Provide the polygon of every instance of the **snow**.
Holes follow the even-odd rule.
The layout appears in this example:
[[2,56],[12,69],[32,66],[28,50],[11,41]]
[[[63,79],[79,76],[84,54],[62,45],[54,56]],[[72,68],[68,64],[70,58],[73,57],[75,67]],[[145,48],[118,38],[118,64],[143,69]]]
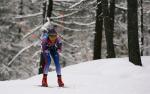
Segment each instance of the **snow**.
[[48,81],[49,87],[40,87],[42,75],[35,76],[31,78],[24,80],[22,80],[0,81],[0,94],[150,94],[150,80],[149,82],[150,76],[150,56],[143,56],[142,59],[143,67],[133,65],[133,64],[128,61],[128,58],[126,58],[104,59],[92,61],[85,62],[78,64],[69,66],[62,69],[64,84],[65,82],[65,87],[61,88],[57,86],[56,77],[56,73],[54,72],[49,72],[48,77]]

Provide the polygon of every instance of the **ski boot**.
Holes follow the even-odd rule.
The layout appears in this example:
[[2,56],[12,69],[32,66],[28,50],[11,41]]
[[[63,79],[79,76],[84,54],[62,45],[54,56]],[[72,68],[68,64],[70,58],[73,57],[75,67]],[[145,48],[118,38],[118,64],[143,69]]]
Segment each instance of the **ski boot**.
[[64,84],[62,80],[61,75],[57,75],[58,80],[57,80],[59,87],[64,87]]
[[48,87],[47,80],[47,74],[43,74],[42,85],[44,87]]

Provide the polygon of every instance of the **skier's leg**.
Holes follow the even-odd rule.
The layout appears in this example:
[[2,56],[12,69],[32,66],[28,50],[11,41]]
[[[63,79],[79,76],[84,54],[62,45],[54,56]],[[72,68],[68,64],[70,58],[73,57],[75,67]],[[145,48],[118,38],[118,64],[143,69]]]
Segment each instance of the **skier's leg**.
[[59,55],[57,51],[55,54],[51,54],[55,64],[56,68],[57,77],[58,79],[57,80],[59,87],[63,87],[64,85],[64,84],[61,77],[61,67],[59,61]]
[[42,74],[43,72],[44,66],[43,66],[45,61],[43,59],[43,52],[41,52],[40,56],[40,60],[39,65],[38,74]]
[[51,53],[52,58],[53,58],[56,69],[56,71],[57,75],[61,75],[61,67],[59,61],[59,56],[58,52],[54,53]]
[[44,55],[45,63],[43,71],[43,77],[42,82],[42,86],[47,87],[48,87],[47,79],[47,75],[49,70],[49,67],[51,62],[50,53],[45,53]]
[[51,65],[51,60],[50,53],[46,53],[44,54],[45,62],[43,73],[45,74],[48,74],[50,63]]

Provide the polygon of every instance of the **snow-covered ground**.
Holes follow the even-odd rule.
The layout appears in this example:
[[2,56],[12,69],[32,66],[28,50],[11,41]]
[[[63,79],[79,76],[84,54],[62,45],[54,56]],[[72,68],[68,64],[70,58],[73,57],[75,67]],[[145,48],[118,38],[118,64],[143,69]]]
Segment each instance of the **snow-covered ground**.
[[56,77],[56,73],[54,72],[50,72],[48,76],[48,81],[49,87],[40,87],[42,75],[39,75],[26,80],[18,80],[4,81],[0,81],[0,94],[150,94],[150,56],[146,56],[148,57],[142,57],[143,67],[136,66],[129,62],[128,63],[128,58],[105,59],[82,63],[75,65],[69,66],[63,69],[62,69],[64,84],[65,82],[65,87],[63,88],[58,87],[57,84]]

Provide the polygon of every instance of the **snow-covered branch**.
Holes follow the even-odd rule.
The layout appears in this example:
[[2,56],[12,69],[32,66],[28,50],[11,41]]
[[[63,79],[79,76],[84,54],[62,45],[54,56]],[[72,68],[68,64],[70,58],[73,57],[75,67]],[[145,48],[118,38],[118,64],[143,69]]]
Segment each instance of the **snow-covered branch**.
[[23,35],[23,39],[24,39],[36,31],[42,27],[42,25],[40,25],[35,28],[30,31],[32,32],[27,33],[24,37]]
[[73,8],[79,5],[84,1],[87,1],[85,0],[80,0],[80,1],[76,3],[69,7],[69,8]]
[[73,48],[77,48],[78,46],[77,45],[73,45],[64,40],[62,40],[62,42]]
[[40,13],[31,14],[25,15],[21,15],[14,17],[17,19],[26,18],[33,17],[37,16],[42,15],[42,12],[38,12]]
[[119,4],[115,4],[115,7],[123,10],[127,11],[127,7],[121,6]]
[[40,52],[41,54],[41,49],[37,51],[32,55],[32,59],[33,58],[39,54]]
[[64,24],[73,24],[83,26],[87,26],[95,24],[95,21],[89,23],[85,23],[73,21],[63,21],[55,20],[58,22]]
[[23,52],[33,46],[37,45],[39,42],[38,40],[37,42],[33,43],[30,45],[24,48],[18,52],[8,64],[9,67],[17,57]]
[[75,60],[74,60],[70,58],[69,58],[61,53],[59,55],[67,60],[72,62],[75,63],[76,63]]
[[[82,5],[81,7],[79,7],[79,10],[82,10],[84,8],[85,9],[87,8],[89,10],[89,7],[91,9],[91,7],[93,7],[94,4],[96,5],[96,2],[98,0],[88,1],[88,0],[82,0],[72,5],[72,6],[70,6],[68,10],[70,9],[74,9],[81,5],[83,2],[85,5]],[[84,3],[85,2],[87,1],[87,4]],[[91,5],[92,5],[92,6]],[[96,6],[95,6],[96,7]],[[82,7],[82,8],[81,8]]]
[[57,19],[67,17],[75,14],[79,12],[80,11],[76,11],[74,12],[60,16],[56,17],[51,17],[51,19]]
[[[15,17],[15,19],[19,19],[33,17],[42,15],[42,12],[40,12],[38,13],[25,15],[19,15]],[[75,9],[77,10],[71,13],[67,14],[66,14],[62,16],[63,15],[55,17],[51,17],[51,19],[57,19],[66,17],[71,16],[77,13],[83,9],[83,8],[79,9],[80,10]],[[91,4],[95,3],[95,1],[94,1],[89,4]],[[86,0],[81,0],[82,2]],[[65,10],[69,10],[71,9],[67,9]],[[56,14],[55,12],[54,14]],[[75,6],[74,5],[74,7],[75,7]],[[54,8],[54,10],[55,10],[55,9]],[[89,10],[89,9],[88,8],[88,10]]]
[[93,29],[72,29],[68,27],[66,27],[60,24],[54,22],[50,22],[53,24],[61,27],[67,30],[72,31],[78,32],[85,31],[91,31],[95,29],[91,28]]
[[87,16],[77,17],[70,17],[70,19],[91,19],[95,17],[96,16],[85,15]]
[[94,0],[87,5],[91,5],[97,2],[97,0]]

